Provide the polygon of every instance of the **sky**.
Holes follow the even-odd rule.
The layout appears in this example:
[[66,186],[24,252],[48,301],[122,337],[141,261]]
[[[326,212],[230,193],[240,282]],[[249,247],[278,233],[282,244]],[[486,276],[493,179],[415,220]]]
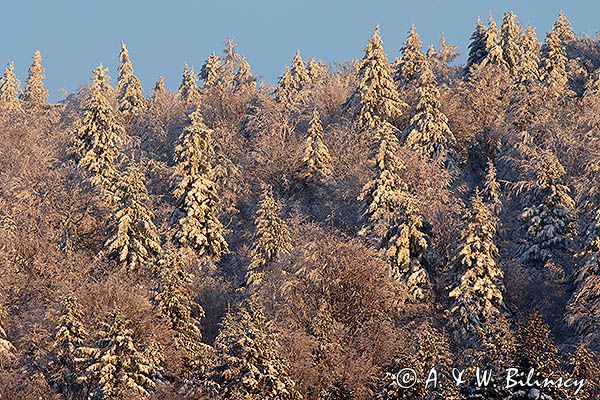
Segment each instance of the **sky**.
[[120,40],[126,41],[135,70],[148,94],[160,76],[164,76],[168,87],[174,89],[178,88],[184,63],[195,66],[197,73],[210,52],[221,52],[225,38],[233,38],[238,44],[238,52],[246,56],[254,73],[268,83],[275,83],[298,48],[306,61],[311,57],[330,63],[341,62],[361,57],[364,47],[375,25],[379,24],[385,49],[390,59],[397,57],[412,22],[426,46],[439,41],[441,32],[445,32],[447,42],[458,46],[465,52],[478,15],[485,19],[491,10],[499,26],[504,11],[513,10],[524,25],[534,25],[541,41],[562,8],[577,33],[593,36],[600,28],[597,17],[600,13],[600,1],[565,1],[543,0],[511,1],[471,0],[467,1],[405,0],[305,0],[290,1],[280,0],[172,0],[168,1],[110,0],[1,0],[3,17],[0,26],[0,65],[13,60],[18,78],[24,83],[33,52],[38,48],[42,53],[46,70],[46,84],[52,101],[57,101],[89,82],[93,68],[101,62],[108,68],[115,84]]

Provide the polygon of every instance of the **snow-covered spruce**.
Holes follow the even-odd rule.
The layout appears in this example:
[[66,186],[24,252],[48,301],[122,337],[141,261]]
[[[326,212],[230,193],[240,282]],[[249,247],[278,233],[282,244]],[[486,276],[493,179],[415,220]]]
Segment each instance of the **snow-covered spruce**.
[[281,216],[281,204],[274,198],[270,188],[264,188],[259,207],[255,221],[256,231],[256,238],[251,251],[251,259],[246,276],[246,281],[247,285],[259,285],[264,276],[266,266],[278,257],[280,254],[289,252],[291,248],[291,237],[286,223]]
[[503,290],[503,271],[496,263],[495,259],[499,252],[493,240],[496,233],[496,218],[478,193],[472,198],[472,209],[468,223],[461,235],[462,240],[461,248],[458,259],[462,275],[456,287],[451,291],[449,295],[453,302],[451,311],[453,315],[453,323],[462,337],[471,337],[477,341],[488,326],[496,323],[502,316],[505,308]]
[[21,103],[19,98],[20,88],[20,84],[18,81],[14,72],[14,63],[10,61],[5,69],[2,77],[0,77],[0,110],[5,112],[10,111],[17,111],[22,110]]
[[324,141],[324,134],[318,111],[314,110],[310,121],[305,144],[304,154],[299,174],[299,178],[303,181],[310,183],[320,184],[330,179],[333,173],[331,156],[328,148]]
[[144,267],[161,252],[158,231],[153,221],[153,214],[149,207],[150,198],[145,183],[145,171],[140,167],[130,164],[125,175],[121,179],[119,190],[119,203],[113,215],[113,232],[104,245],[104,251],[109,259],[113,259],[123,270],[132,271]]
[[412,23],[404,46],[401,49],[401,56],[395,63],[395,72],[394,77],[395,81],[401,84],[416,84],[419,77],[426,58],[424,53],[422,51],[422,42]]
[[358,66],[357,81],[357,87],[344,105],[345,110],[353,113],[355,119],[362,128],[369,130],[384,122],[392,123],[399,118],[406,105],[400,98],[387,61],[387,57],[383,48],[381,39],[379,35],[379,27],[376,27],[374,32],[365,48],[365,54]]
[[36,50],[33,57],[33,62],[29,69],[24,91],[22,95],[23,102],[25,106],[31,109],[41,109],[47,105],[48,93],[44,86],[44,73],[45,69],[42,63],[42,57],[40,51]]
[[198,109],[189,114],[187,127],[182,131],[175,149],[175,159],[176,165],[174,174],[177,181],[177,185],[173,193],[176,199],[176,208],[171,217],[171,223],[175,230],[173,239],[178,246],[188,247],[194,250],[199,257],[206,257],[213,262],[217,262],[223,254],[228,251],[228,246],[224,238],[224,227],[217,217],[217,209],[218,201],[217,190],[214,180],[214,173],[211,163],[214,153],[212,145],[212,130],[205,125],[201,114]]
[[217,362],[212,374],[208,378],[207,384],[216,400],[240,399],[249,400],[262,400],[266,399],[281,400],[298,400],[302,398],[288,372],[288,367],[278,354],[278,344],[268,330],[267,321],[261,308],[256,304],[255,300],[250,299],[244,301],[235,312],[231,311],[227,313],[223,322],[221,331],[215,341],[215,347],[218,353]]
[[140,80],[133,72],[133,68],[125,42],[121,42],[121,50],[119,56],[120,64],[118,68],[118,80],[116,89],[119,111],[127,117],[131,117],[139,115],[147,106],[146,100],[143,95],[143,89]]
[[200,103],[200,89],[197,84],[196,76],[193,67],[190,69],[187,64],[185,64],[181,83],[178,92],[178,97],[187,105],[193,107],[197,107]]

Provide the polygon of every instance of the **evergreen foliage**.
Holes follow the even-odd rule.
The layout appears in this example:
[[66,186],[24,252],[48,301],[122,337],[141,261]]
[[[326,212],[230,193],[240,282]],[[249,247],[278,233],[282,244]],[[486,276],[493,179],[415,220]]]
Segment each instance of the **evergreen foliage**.
[[278,257],[280,254],[289,252],[291,245],[291,239],[289,231],[285,221],[281,217],[281,205],[275,199],[270,189],[264,188],[259,207],[255,221],[256,231],[256,238],[251,253],[251,259],[246,276],[246,283],[249,285],[259,285],[264,276],[266,266]]
[[478,193],[472,198],[472,210],[468,224],[461,234],[462,244],[458,259],[463,272],[458,284],[449,294],[453,302],[452,312],[455,316],[454,321],[458,331],[464,336],[481,336],[486,329],[500,319],[505,308],[503,291],[504,287],[502,270],[496,263],[498,250],[494,242],[494,237],[496,233],[496,219]]
[[448,123],[448,119],[441,109],[441,105],[439,99],[439,91],[436,86],[435,77],[427,61],[423,67],[422,72],[419,78],[417,90],[418,94],[418,102],[412,114],[404,134],[406,145],[420,154],[430,158],[441,163],[447,163],[451,165],[453,161],[452,149],[450,148],[455,142],[454,136],[450,130]]
[[200,90],[197,84],[196,76],[193,67],[190,69],[187,64],[185,64],[182,78],[182,82],[179,88],[178,93],[179,98],[187,105],[195,107],[199,106],[200,100]]
[[269,333],[267,321],[262,310],[252,299],[243,302],[235,313],[229,312],[223,320],[222,329],[215,342],[215,347],[218,352],[217,362],[214,371],[208,378],[208,384],[217,400],[235,399],[256,400],[286,400],[302,398],[288,374],[288,368],[277,353],[277,343]]
[[123,113],[127,117],[139,115],[147,106],[146,100],[143,95],[143,89],[140,81],[138,77],[134,75],[133,68],[125,42],[121,42],[121,50],[119,56],[120,64],[118,70],[118,80],[116,89],[117,93],[117,99],[119,106],[119,111]]
[[175,149],[175,176],[177,180],[177,185],[173,193],[176,199],[176,209],[171,217],[171,223],[175,228],[174,240],[177,245],[193,249],[199,257],[208,257],[210,261],[218,262],[221,256],[228,251],[228,245],[224,238],[224,227],[217,217],[217,209],[218,201],[216,185],[214,181],[214,171],[211,164],[214,153],[212,145],[212,130],[205,125],[201,114],[198,109],[189,114],[187,127],[182,131]]
[[20,85],[17,80],[14,70],[14,63],[10,61],[4,71],[3,75],[0,79],[0,109],[3,111],[8,111],[21,110],[20,99],[19,101],[18,95],[20,91]]
[[379,27],[376,28],[365,49],[365,54],[358,66],[357,81],[357,87],[345,104],[345,108],[352,111],[358,124],[364,129],[372,129],[385,122],[394,123],[400,116],[406,105],[400,98],[395,84],[392,78],[386,55],[382,45],[382,41],[379,35]]
[[153,214],[149,207],[150,198],[145,183],[145,171],[139,167],[131,164],[122,180],[119,191],[119,204],[113,215],[114,226],[112,234],[104,245],[104,250],[109,258],[115,260],[120,267],[128,271],[136,270],[146,265],[161,252],[160,241],[157,229],[153,221]]
[[321,183],[330,179],[333,173],[332,160],[329,150],[324,140],[324,134],[318,111],[315,109],[309,124],[304,150],[304,154],[299,175],[300,179],[306,182]]
[[476,28],[472,34],[470,39],[468,59],[465,68],[465,74],[468,75],[470,70],[473,66],[478,65],[485,59],[487,55],[487,51],[485,43],[486,35],[486,29],[483,24],[480,18],[478,16]]
[[401,49],[401,57],[396,63],[396,69],[394,78],[396,82],[407,84],[411,83],[416,84],[419,77],[425,61],[425,56],[422,51],[422,42],[414,27],[412,23],[404,46]]
[[25,89],[22,95],[23,102],[27,107],[35,109],[41,109],[47,105],[47,101],[48,93],[44,86],[44,72],[45,70],[42,64],[42,57],[40,51],[36,50],[33,57],[33,62],[28,71],[28,77],[25,84]]

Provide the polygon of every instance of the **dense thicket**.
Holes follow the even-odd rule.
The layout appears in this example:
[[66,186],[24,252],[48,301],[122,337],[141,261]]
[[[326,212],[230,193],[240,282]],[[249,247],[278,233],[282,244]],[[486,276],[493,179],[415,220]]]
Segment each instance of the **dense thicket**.
[[[475,25],[465,66],[449,64],[459,53],[443,36],[439,47],[424,51],[417,31],[411,26],[406,42],[390,44],[401,52],[387,56],[378,27],[367,42],[362,60],[331,66],[296,53],[276,85],[257,84],[250,65],[229,39],[222,53],[215,52],[197,69],[185,65],[180,88],[171,93],[160,78],[146,99],[124,42],[121,47],[115,89],[104,66],[96,67],[90,84],[57,103],[48,103],[42,55],[36,50],[23,90],[16,74],[26,70],[9,62],[0,81],[0,347],[0,399],[468,399],[573,399],[573,390],[522,386],[506,391],[499,383],[481,390],[469,379],[459,387],[450,386],[450,368],[487,365],[499,372],[509,367],[535,368],[544,376],[573,376],[587,379],[581,399],[600,396],[597,375],[600,317],[600,39],[576,35],[562,13],[541,45],[533,28],[523,26],[516,15],[507,12],[498,28],[493,18]],[[395,373],[408,366],[425,375],[434,366],[442,369],[441,387],[401,389],[394,381]]]

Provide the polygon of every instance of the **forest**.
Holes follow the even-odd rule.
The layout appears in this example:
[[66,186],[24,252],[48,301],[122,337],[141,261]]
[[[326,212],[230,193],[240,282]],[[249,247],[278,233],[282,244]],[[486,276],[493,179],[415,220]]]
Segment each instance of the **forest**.
[[[36,50],[28,71],[9,62],[0,80],[0,287],[0,400],[230,399],[234,400],[485,399],[595,400],[600,394],[600,37],[578,36],[562,11],[550,31],[539,39],[534,27],[522,25],[514,12],[506,12],[500,21],[477,19],[462,66],[457,63],[462,53],[442,36],[438,44],[425,48],[414,25],[403,43],[383,43],[381,35],[388,27],[375,27],[360,59],[328,65],[297,52],[274,85],[259,80],[231,38],[196,69],[186,64],[178,91],[169,91],[162,76],[146,96],[125,43],[114,52],[120,63],[113,75],[101,63],[78,91],[53,104],[48,101],[42,54]],[[512,368],[535,376],[508,386],[505,371]],[[478,383],[478,367],[491,371],[490,384]],[[455,382],[454,369],[465,370],[462,382]],[[567,378],[583,383],[580,387],[566,385]],[[427,385],[434,368],[437,385]],[[27,77],[23,84],[16,77],[19,70]],[[407,367],[416,375],[405,378]]]

